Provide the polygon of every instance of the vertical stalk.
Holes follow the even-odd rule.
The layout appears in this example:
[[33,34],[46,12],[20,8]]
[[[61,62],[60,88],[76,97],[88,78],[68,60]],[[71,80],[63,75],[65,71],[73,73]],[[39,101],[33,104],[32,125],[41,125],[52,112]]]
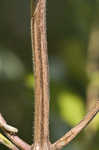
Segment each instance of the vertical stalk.
[[31,26],[31,27],[32,47],[34,63],[34,67],[35,85],[35,109],[34,128],[34,145],[36,145],[39,147],[44,147],[49,140],[49,90],[48,71],[48,62],[47,45],[46,26],[46,0],[37,0],[35,8],[35,10],[32,9]]

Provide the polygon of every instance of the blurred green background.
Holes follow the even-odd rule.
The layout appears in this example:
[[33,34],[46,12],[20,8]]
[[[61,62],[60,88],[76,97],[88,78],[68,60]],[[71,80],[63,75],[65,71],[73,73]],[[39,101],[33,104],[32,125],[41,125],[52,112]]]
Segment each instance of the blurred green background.
[[[50,133],[51,141],[53,142],[63,135],[66,132],[80,121],[83,117],[86,111],[86,91],[88,84],[88,77],[86,72],[87,56],[90,40],[90,36],[94,26],[99,29],[99,0],[63,0],[59,1],[55,0],[48,0],[47,5],[47,16],[48,50],[49,57],[50,75],[50,104],[51,108],[50,115],[50,127],[51,135]],[[31,45],[30,26],[30,1],[22,0],[10,0],[8,1],[0,0],[0,111],[8,122],[10,124],[20,129],[18,135],[28,142],[28,143],[32,143],[32,130],[34,110],[33,106],[34,104],[34,85],[32,55]],[[95,127],[95,134],[93,130],[91,136],[88,131],[84,131],[71,143],[63,150],[99,150],[99,120],[98,123]],[[4,146],[0,145],[0,149],[7,150]]]

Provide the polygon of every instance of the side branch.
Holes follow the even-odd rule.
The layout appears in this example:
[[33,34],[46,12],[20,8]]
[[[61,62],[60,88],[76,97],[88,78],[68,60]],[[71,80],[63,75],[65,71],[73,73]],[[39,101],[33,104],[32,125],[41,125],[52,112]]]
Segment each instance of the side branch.
[[31,146],[24,141],[20,138],[18,136],[9,134],[10,133],[5,132],[6,135],[12,142],[13,143],[20,149],[23,150],[31,150]]
[[52,149],[56,150],[60,149],[68,144],[77,136],[79,132],[81,132],[82,129],[85,128],[96,115],[99,111],[99,101],[97,101],[95,105],[92,109],[84,118],[78,125],[73,128],[61,138],[53,144],[52,145]]
[[0,133],[0,143],[6,146],[7,147],[12,150],[19,150],[15,145],[4,136]]
[[[0,115],[0,127],[4,132],[4,133],[10,140],[11,142],[12,140],[12,143],[22,150],[30,150],[31,148],[32,147],[17,136],[15,134],[18,130],[15,128],[7,124],[5,120],[1,114]],[[13,150],[17,150],[17,147],[16,149],[14,148]]]
[[0,113],[0,128],[7,131],[8,132],[12,133],[13,134],[17,133],[18,132],[18,128],[17,130],[16,128],[9,125],[7,123],[3,118],[3,117]]

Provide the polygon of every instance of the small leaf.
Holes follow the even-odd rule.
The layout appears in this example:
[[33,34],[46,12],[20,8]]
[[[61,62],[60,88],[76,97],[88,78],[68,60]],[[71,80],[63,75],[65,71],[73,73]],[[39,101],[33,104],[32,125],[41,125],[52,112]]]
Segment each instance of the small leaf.
[[84,104],[82,99],[78,96],[70,92],[64,92],[60,94],[59,97],[58,101],[61,117],[62,117],[64,121],[68,122],[69,124],[73,126],[80,122],[83,117],[85,113]]

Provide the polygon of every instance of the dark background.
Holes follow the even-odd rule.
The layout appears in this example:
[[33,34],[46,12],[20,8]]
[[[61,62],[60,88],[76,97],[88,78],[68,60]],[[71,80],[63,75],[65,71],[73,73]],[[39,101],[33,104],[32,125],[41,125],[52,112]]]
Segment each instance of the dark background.
[[[86,98],[86,88],[88,84],[88,78],[86,72],[87,52],[89,45],[91,32],[95,25],[99,30],[99,1],[97,0],[58,0],[48,0],[47,5],[47,18],[48,48],[50,71],[50,100],[51,106],[50,119],[51,141],[54,141],[63,135],[68,130],[80,121],[85,112]],[[32,143],[33,116],[34,114],[33,103],[34,105],[34,79],[32,74],[33,70],[31,43],[30,28],[30,1],[22,0],[10,0],[8,1],[0,0],[0,111],[8,122],[10,124],[20,129],[18,135],[28,142],[28,143]],[[72,143],[67,146],[64,150],[98,150],[99,144],[99,131],[97,126],[91,143],[84,130]],[[0,149],[7,150],[4,146],[0,145]]]

